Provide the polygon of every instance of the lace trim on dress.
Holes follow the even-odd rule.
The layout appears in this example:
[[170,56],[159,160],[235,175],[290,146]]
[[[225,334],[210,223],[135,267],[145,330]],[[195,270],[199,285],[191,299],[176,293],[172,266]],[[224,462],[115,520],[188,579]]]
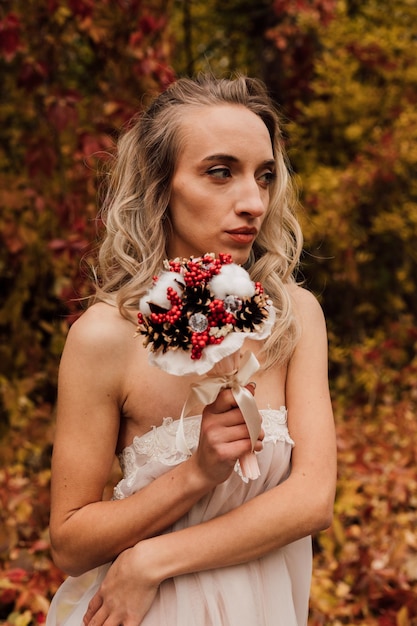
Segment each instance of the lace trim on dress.
[[[119,459],[124,478],[129,483],[134,477],[138,468],[152,461],[168,466],[174,466],[186,460],[190,456],[180,452],[176,446],[176,435],[179,421],[167,416],[161,425],[153,427],[149,432],[140,437],[135,437],[131,445],[125,448],[119,455]],[[294,445],[287,428],[287,409],[281,406],[279,410],[268,408],[260,411],[262,418],[262,423],[265,434],[264,443],[270,442],[275,443],[279,441]],[[193,451],[198,446],[201,419],[201,415],[185,418],[184,423],[185,436],[189,449]],[[240,468],[237,462],[235,470],[240,474]]]
[[[124,449],[119,456],[119,460],[124,477],[127,478],[137,467],[151,461],[157,461],[165,465],[172,466],[176,465],[186,460],[189,455],[183,454],[177,449],[175,444],[178,421],[170,417],[165,417],[161,426],[153,426],[149,432],[142,436],[134,438],[132,444]],[[201,415],[185,419],[184,426],[187,442],[191,447],[195,448],[198,443],[200,427]]]
[[281,406],[279,410],[268,408],[260,411],[262,418],[262,424],[265,434],[264,443],[271,441],[275,443],[278,441],[283,441],[295,446],[294,442],[289,434],[287,426],[287,410],[285,406]]

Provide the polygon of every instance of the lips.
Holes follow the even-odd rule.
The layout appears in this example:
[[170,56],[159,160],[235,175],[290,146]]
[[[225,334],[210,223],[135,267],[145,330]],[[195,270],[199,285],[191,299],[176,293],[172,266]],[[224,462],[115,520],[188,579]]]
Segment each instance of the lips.
[[235,241],[239,243],[245,244],[252,243],[256,237],[257,233],[257,229],[249,227],[242,227],[240,228],[226,231],[229,236]]

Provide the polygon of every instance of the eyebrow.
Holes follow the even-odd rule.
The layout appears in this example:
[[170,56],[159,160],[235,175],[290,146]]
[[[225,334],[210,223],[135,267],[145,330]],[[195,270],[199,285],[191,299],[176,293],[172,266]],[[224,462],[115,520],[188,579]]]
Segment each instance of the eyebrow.
[[232,155],[231,155],[219,153],[217,154],[210,155],[204,158],[203,161],[207,161],[208,162],[221,160],[231,162],[238,162],[238,159]]
[[[209,155],[203,159],[203,162],[208,162],[221,161],[235,163],[239,162],[238,158],[232,155],[220,153],[217,154]],[[261,163],[261,167],[267,167],[274,168],[276,167],[276,163],[274,159],[267,159]]]

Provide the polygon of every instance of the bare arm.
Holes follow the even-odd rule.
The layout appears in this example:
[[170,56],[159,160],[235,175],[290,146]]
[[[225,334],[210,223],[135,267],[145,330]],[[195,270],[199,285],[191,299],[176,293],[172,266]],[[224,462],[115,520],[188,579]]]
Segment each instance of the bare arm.
[[[156,535],[181,517],[204,495],[231,473],[236,457],[250,448],[247,432],[239,411],[227,411],[213,421],[214,429],[201,442],[198,450],[190,459],[174,468],[129,498],[118,501],[102,501],[102,495],[114,457],[119,434],[120,416],[126,395],[125,383],[126,345],[123,340],[123,332],[127,333],[129,347],[133,336],[133,326],[121,319],[116,312],[110,322],[98,313],[97,309],[88,311],[70,331],[60,366],[57,427],[54,445],[52,477],[51,541],[55,561],[65,572],[75,575],[112,560],[123,551],[144,539]],[[223,427],[230,435],[230,447],[225,436],[216,436]],[[237,432],[243,434],[240,440],[235,437]],[[227,442],[220,447],[218,441]]]

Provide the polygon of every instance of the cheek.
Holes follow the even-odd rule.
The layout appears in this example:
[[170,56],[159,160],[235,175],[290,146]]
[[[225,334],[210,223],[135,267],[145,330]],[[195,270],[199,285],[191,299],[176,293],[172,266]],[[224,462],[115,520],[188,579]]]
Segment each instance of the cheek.
[[172,213],[179,217],[183,214],[189,212],[193,205],[192,200],[192,195],[185,184],[183,184],[177,180],[173,182],[170,200],[170,206]]
[[171,196],[170,205],[169,203],[171,219],[176,223],[182,225],[185,227],[190,223],[196,224],[196,222],[203,221],[204,212],[202,210],[203,206],[197,195],[189,192],[189,190],[184,193],[178,189]]
[[171,221],[174,227],[180,229],[185,232],[191,228],[191,226],[197,224],[198,213],[193,207],[183,203],[177,199],[177,201],[172,205],[170,205],[169,213],[170,215]]
[[194,203],[190,202],[188,198],[184,198],[179,194],[175,194],[170,204],[169,211],[170,218],[174,234],[180,237],[189,237],[200,227],[200,219],[199,212]]

